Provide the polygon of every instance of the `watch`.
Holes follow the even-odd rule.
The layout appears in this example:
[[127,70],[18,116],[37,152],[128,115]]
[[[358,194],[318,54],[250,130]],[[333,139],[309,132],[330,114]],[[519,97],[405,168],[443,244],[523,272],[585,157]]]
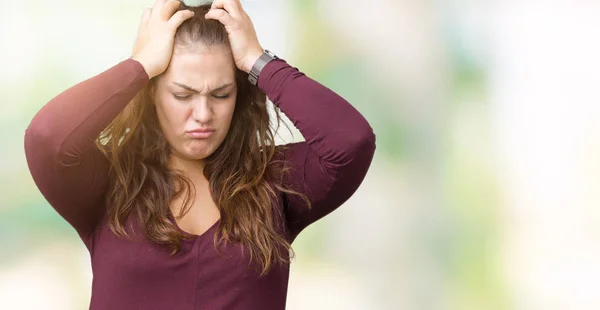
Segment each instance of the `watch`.
[[260,73],[266,64],[271,61],[280,58],[270,51],[266,49],[265,49],[262,55],[257,59],[249,73],[248,79],[252,85],[256,86],[257,84]]

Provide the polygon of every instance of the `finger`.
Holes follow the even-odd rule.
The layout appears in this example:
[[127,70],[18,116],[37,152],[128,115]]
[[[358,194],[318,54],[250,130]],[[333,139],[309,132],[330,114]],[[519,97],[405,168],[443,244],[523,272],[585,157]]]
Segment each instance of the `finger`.
[[139,29],[140,29],[146,24],[151,14],[152,10],[152,8],[148,8],[144,9],[140,22],[139,27]]
[[165,2],[162,8],[161,16],[161,20],[167,21],[176,12],[181,5],[181,2],[177,0],[167,0],[169,1]]
[[211,9],[205,16],[206,19],[213,19],[217,20],[222,24],[225,26],[229,26],[233,24],[235,20],[228,12],[222,9]]
[[214,9],[220,9],[224,10],[228,13],[234,18],[239,18],[241,15],[241,5],[235,0],[216,0],[212,3],[211,7],[211,11]]
[[186,20],[194,16],[194,12],[189,10],[179,10],[181,11],[177,11],[168,21],[168,24],[173,28],[171,29],[175,30]]
[[155,0],[154,7],[153,5],[152,12],[150,18],[153,19],[154,19],[160,16],[160,13],[164,4],[167,0]]

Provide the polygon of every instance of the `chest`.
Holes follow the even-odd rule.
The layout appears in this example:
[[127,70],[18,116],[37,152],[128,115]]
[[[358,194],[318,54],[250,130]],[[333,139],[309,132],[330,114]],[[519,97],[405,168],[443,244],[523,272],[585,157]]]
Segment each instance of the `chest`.
[[185,197],[179,197],[171,202],[169,208],[176,221],[178,228],[189,234],[198,236],[203,234],[216,224],[220,217],[220,212],[207,186],[199,187],[196,187],[195,195],[191,196],[189,203],[186,207]]
[[[123,239],[113,234],[105,222],[100,228],[95,238],[92,256],[93,282],[93,303],[101,303],[107,309],[136,309],[142,300],[147,303],[146,309],[195,309],[201,304],[200,309],[227,309],[236,307],[210,305],[211,302],[223,301],[224,296],[232,295],[225,300],[242,300],[250,305],[252,296],[262,296],[260,300],[267,300],[265,296],[273,294],[285,296],[289,271],[286,266],[274,268],[268,275],[261,277],[249,262],[248,251],[242,251],[241,245],[234,243],[222,243],[215,247],[213,238],[217,230],[211,229],[206,233],[193,239],[183,241],[180,251],[172,256],[164,246],[135,237],[131,240]],[[135,217],[131,217],[128,224],[136,230]],[[174,300],[182,305],[173,305]]]

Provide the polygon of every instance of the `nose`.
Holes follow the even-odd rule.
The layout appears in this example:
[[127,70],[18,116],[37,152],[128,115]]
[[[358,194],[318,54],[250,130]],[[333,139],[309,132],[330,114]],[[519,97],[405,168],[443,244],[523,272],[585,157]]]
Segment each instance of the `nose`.
[[201,95],[198,100],[193,103],[193,107],[192,116],[194,120],[200,123],[209,123],[212,117],[213,112],[211,107],[206,97]]

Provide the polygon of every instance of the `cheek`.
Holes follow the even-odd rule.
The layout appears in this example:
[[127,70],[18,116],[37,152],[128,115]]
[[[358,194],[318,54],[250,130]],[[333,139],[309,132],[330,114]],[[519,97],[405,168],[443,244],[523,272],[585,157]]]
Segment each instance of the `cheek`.
[[232,95],[231,101],[228,101],[224,109],[224,115],[227,115],[227,119],[231,119],[235,109],[236,105],[237,96],[235,94],[233,97]]
[[230,102],[228,102],[220,107],[219,116],[220,114],[221,124],[224,126],[229,127],[230,124],[232,119],[235,108],[235,98]]
[[173,130],[174,128],[178,128],[184,126],[186,120],[189,113],[190,109],[187,105],[180,102],[173,98],[164,98],[157,106],[157,114],[161,123],[163,130],[166,129]]

